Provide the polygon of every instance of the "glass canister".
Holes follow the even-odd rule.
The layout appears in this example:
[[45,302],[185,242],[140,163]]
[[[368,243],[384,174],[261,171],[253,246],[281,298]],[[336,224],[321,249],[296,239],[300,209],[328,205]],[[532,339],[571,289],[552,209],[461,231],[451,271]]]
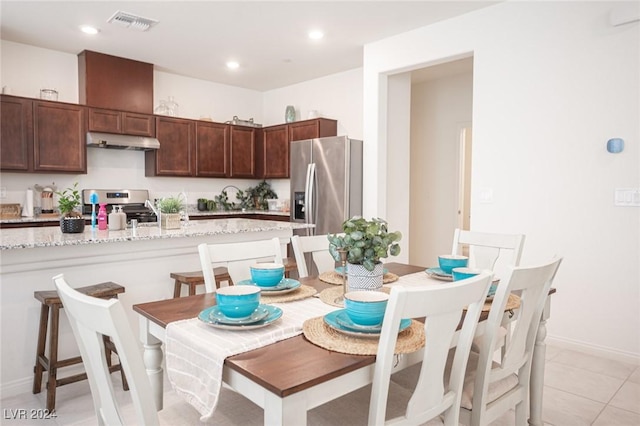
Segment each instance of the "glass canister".
[[58,94],[57,90],[53,89],[41,89],[40,92],[40,99],[46,100],[57,101],[58,99]]
[[285,121],[286,123],[290,123],[295,121],[296,113],[295,109],[293,105],[287,105],[285,111]]

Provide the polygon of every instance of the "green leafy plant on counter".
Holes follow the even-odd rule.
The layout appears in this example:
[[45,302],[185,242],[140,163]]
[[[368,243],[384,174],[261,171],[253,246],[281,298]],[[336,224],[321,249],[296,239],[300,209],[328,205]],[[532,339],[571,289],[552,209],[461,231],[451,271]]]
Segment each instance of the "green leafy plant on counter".
[[343,222],[343,226],[344,235],[328,234],[329,246],[329,250],[335,261],[341,261],[339,250],[347,250],[347,262],[354,264],[362,264],[368,271],[373,271],[376,263],[379,263],[381,258],[387,258],[389,255],[396,256],[400,253],[400,247],[398,243],[401,239],[402,235],[399,231],[389,232],[387,223],[385,220],[378,218],[367,220],[359,216],[355,216]]
[[229,201],[228,195],[226,190],[222,190],[220,195],[215,196],[214,199],[218,206],[220,206],[222,210],[226,211],[233,210],[235,207],[235,203]]
[[79,182],[75,182],[72,187],[64,189],[63,191],[55,192],[55,193],[59,198],[58,203],[58,207],[59,211],[63,217],[82,217],[81,213],[75,210],[81,205],[81,198],[80,193],[77,188]]
[[238,190],[236,197],[238,200],[240,204],[240,208],[243,209],[249,210],[250,209],[254,209],[255,207],[253,198],[250,192],[248,191]]
[[165,214],[180,213],[180,211],[184,210],[185,206],[183,201],[180,197],[176,197],[172,196],[173,197],[166,197],[161,199],[157,201],[157,207],[159,208],[160,212]]
[[250,196],[253,200],[256,209],[267,210],[268,208],[268,199],[277,199],[278,197],[271,187],[271,185],[264,180],[254,187],[249,187],[246,191]]

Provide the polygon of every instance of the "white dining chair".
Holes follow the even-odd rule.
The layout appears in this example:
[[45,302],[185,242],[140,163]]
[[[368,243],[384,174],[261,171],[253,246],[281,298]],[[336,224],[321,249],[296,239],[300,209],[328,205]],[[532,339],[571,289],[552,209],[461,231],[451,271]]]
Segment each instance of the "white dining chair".
[[251,278],[250,271],[250,265],[259,261],[281,263],[283,262],[282,250],[280,239],[276,237],[271,239],[241,242],[235,243],[219,243],[211,244],[203,243],[198,246],[199,257],[204,278],[206,292],[215,292],[216,288],[214,271],[214,267],[225,266],[232,282],[236,283]]
[[[525,234],[511,234],[489,233],[455,229],[453,240],[452,254],[469,256],[469,267],[492,271],[496,278],[500,278],[508,266],[518,266],[521,258],[525,239]],[[494,350],[503,349],[509,337],[511,318],[505,317],[500,332],[500,337],[496,342]],[[471,349],[479,353],[480,339],[475,339]]]
[[[527,421],[531,366],[533,353],[540,320],[550,288],[562,259],[555,258],[549,262],[536,267],[511,267],[497,288],[482,337],[483,342],[479,353],[471,352],[465,377],[460,414],[460,423],[475,426],[489,424],[515,406],[516,418],[515,425],[526,425]],[[504,311],[510,294],[515,291],[519,292],[521,300],[518,317],[500,363],[493,362],[493,348],[498,338]]]
[[[201,415],[186,402],[176,402],[157,412],[151,387],[147,374],[139,344],[128,321],[121,301],[117,299],[106,300],[87,296],[71,288],[66,281],[63,274],[53,277],[54,284],[62,301],[73,332],[78,344],[87,374],[98,425],[158,425],[197,424]],[[232,390],[223,387],[218,408],[207,424],[226,425],[242,424],[248,425],[261,423],[262,409]],[[118,397],[114,391],[104,353],[103,335],[110,337],[117,349],[121,365],[125,372],[130,389],[128,393],[135,413],[132,414],[126,398]]]
[[329,252],[329,241],[326,235],[304,236],[295,235],[291,237],[291,243],[297,265],[299,278],[303,278],[309,276],[310,272],[315,275],[335,269],[336,262]]
[[104,354],[103,335],[110,337],[117,349],[121,364],[127,378],[130,389],[130,394],[136,414],[137,425],[157,425],[159,421],[156,408],[152,398],[152,390],[138,345],[121,303],[118,299],[105,300],[84,295],[70,287],[66,282],[63,273],[52,278],[57,289],[78,344],[88,378],[97,418],[100,425],[125,425],[114,390]]
[[[392,287],[384,318],[377,352],[372,385],[352,393],[315,409],[310,412],[311,419],[319,423],[362,424],[368,417],[368,424],[377,426],[385,424],[419,425],[431,420],[430,424],[457,425],[465,367],[469,356],[471,344],[491,281],[491,275],[485,273],[463,281],[419,287],[403,287],[399,285]],[[394,386],[390,380],[391,376],[402,364],[403,356],[394,355],[400,321],[405,318],[424,318],[425,346],[420,352],[421,362],[416,386],[409,391]],[[454,368],[444,375],[449,352],[454,352]],[[466,312],[460,331],[456,332],[465,308]],[[370,393],[368,404],[364,401],[363,392]],[[387,415],[395,418],[386,420]]]

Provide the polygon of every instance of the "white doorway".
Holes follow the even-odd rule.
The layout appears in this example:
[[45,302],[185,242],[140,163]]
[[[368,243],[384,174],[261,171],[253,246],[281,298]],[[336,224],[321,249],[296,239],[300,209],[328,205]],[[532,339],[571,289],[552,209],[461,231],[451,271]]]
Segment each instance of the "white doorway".
[[454,229],[458,227],[469,229],[470,224],[472,128],[473,62],[471,57],[426,68],[412,73],[411,98],[410,170],[409,225],[409,263],[427,267],[437,265],[437,255],[450,252]]

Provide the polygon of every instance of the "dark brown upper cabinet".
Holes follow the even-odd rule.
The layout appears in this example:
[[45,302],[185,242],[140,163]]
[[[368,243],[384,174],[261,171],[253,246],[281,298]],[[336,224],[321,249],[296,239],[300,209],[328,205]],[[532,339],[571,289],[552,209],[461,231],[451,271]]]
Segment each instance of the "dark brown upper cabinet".
[[255,178],[255,165],[256,159],[255,155],[256,145],[256,128],[232,125],[230,125],[230,172],[228,177],[237,178]]
[[217,123],[199,121],[196,125],[196,176],[201,177],[218,177],[223,178],[230,175],[229,126],[229,125]]
[[86,108],[78,105],[29,99],[2,95],[1,99],[0,116],[1,129],[0,150],[0,170],[5,171],[56,173],[86,173]]
[[33,138],[32,133],[32,114],[33,102],[28,99],[6,96],[2,96],[0,102],[0,170],[5,171],[28,171],[32,170],[33,147],[32,142]]
[[88,113],[89,122],[88,127],[89,131],[140,136],[155,137],[155,117],[151,115],[121,111],[89,108]]
[[160,143],[160,149],[145,152],[145,176],[193,176],[195,173],[195,155],[196,123],[191,120],[160,116],[156,116],[156,137]]
[[337,120],[322,118],[313,119],[266,127],[262,129],[261,136],[258,140],[257,144],[256,177],[265,179],[270,178],[289,178],[289,166],[290,156],[289,151],[289,146],[292,141],[334,136],[337,136]]

